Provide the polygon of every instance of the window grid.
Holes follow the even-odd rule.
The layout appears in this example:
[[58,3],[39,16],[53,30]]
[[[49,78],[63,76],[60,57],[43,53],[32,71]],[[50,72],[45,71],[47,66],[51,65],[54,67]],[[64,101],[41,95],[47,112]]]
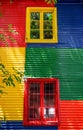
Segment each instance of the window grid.
[[[31,42],[36,43],[34,42],[39,43],[44,42],[45,43],[49,43],[49,42],[53,43],[57,43],[58,42],[57,33],[57,9],[55,8],[42,7],[44,8],[42,9],[38,7],[36,9],[35,7],[31,8],[32,7],[28,8],[27,7],[26,14],[27,14],[26,17],[26,42],[30,42],[29,43]],[[40,26],[40,30],[39,28],[40,33],[39,38],[33,38],[35,37],[31,38],[30,36],[32,28],[31,30],[30,25],[31,27],[30,23],[31,23],[30,15],[32,12],[36,12],[35,13],[39,12],[40,14],[40,21],[39,19],[40,23],[39,22]],[[44,17],[44,13],[52,13],[52,18],[53,16],[51,23],[49,19],[48,22],[50,22],[50,25],[52,22],[52,29],[46,29],[48,30],[44,29],[44,21],[45,23]],[[34,31],[37,31],[37,33],[33,33],[35,34],[38,34],[38,32],[37,29],[34,29]]]
[[29,125],[54,125],[58,124],[58,119],[59,119],[57,111],[58,105],[57,106],[58,102],[58,97],[56,96],[58,96],[56,92],[57,91],[57,87],[58,83],[56,85],[56,82],[57,80],[51,82],[50,80],[46,81],[45,81],[38,79],[41,81],[36,80],[28,81],[28,79],[25,83],[25,88],[27,91],[28,92],[24,94],[27,95],[27,99],[25,99],[25,102],[29,104],[25,104],[28,106],[25,106],[24,113],[25,111],[24,116],[25,116],[24,119],[24,124]]

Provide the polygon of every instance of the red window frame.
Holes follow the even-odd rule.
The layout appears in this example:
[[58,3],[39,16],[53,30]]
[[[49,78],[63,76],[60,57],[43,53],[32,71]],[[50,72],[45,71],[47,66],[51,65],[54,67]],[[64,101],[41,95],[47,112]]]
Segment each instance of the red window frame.
[[[60,117],[59,111],[60,113],[59,108],[60,110],[59,104],[60,100],[59,102],[59,80],[56,78],[26,78],[24,82],[25,82],[24,97],[24,109],[23,122],[24,126],[51,126],[55,125],[58,126],[60,122],[60,120],[59,115]],[[39,115],[40,113],[40,118],[37,119],[33,118],[33,120],[29,118],[29,109],[31,108],[29,104],[29,99],[30,93],[29,95],[30,84],[33,83],[39,83],[40,87],[40,100],[39,98],[40,102],[40,108]],[[47,118],[47,116],[45,119],[44,115],[45,111],[44,113],[44,108],[46,111],[44,104],[44,94],[45,96],[44,91],[44,84],[47,83],[53,83],[54,85],[54,90],[55,92],[54,97],[55,101],[53,109],[50,110],[54,110],[55,114],[54,113],[54,117]],[[51,107],[48,107],[48,109],[49,111]]]

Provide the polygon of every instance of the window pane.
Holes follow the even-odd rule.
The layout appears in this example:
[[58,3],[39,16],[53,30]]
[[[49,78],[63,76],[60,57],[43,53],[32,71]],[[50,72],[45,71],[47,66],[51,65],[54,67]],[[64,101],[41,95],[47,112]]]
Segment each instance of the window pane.
[[55,108],[44,108],[44,118],[54,118],[55,116]]
[[37,119],[41,118],[40,117],[40,115],[39,108],[30,108],[29,111],[29,119],[35,120],[34,119],[34,118]]
[[52,22],[48,21],[45,21],[44,24],[44,29],[52,29]]
[[38,12],[31,12],[31,20],[40,20],[40,13]]
[[36,107],[40,106],[40,95],[37,95],[39,96],[32,94],[34,95],[30,95],[30,104],[28,104],[32,107]]
[[38,30],[31,30],[30,34],[30,38],[33,39],[39,39],[40,37],[40,31]]
[[54,109],[55,105],[55,87],[54,83],[44,83],[44,118],[54,118],[55,116],[55,107]]
[[40,88],[39,83],[31,83],[30,86],[30,93],[29,91],[30,96],[29,100],[29,104],[32,108],[32,106],[36,107],[40,106]]
[[30,39],[40,39],[40,29],[39,31],[40,27],[40,13],[38,12],[31,12],[30,16],[31,14],[30,18],[31,16],[30,23]]
[[45,83],[44,86],[44,93],[47,94],[55,93],[55,88],[53,87],[55,87],[54,83]]
[[32,121],[35,117],[35,119],[39,119],[40,117],[39,109],[40,107],[40,83],[38,83],[32,82],[34,83],[30,83],[29,86],[29,117]]
[[45,12],[43,16],[44,16],[44,20],[52,20],[53,18],[51,17],[53,17],[51,12]]
[[53,33],[52,28],[53,30],[53,25],[52,21],[53,17],[51,12],[47,12],[43,13],[44,24],[43,29],[44,29],[43,36],[44,34],[44,39],[53,39]]
[[30,93],[40,93],[40,84],[38,83],[30,83]]
[[44,39],[53,39],[53,32],[50,30],[45,30],[44,33]]
[[31,21],[31,29],[39,29],[39,21]]
[[47,105],[49,107],[54,106],[55,102],[55,96],[53,95],[44,95],[44,104],[45,108]]

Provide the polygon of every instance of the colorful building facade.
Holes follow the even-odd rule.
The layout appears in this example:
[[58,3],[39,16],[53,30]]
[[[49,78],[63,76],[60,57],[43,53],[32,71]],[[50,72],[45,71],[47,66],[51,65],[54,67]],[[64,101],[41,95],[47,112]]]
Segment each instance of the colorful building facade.
[[[54,130],[52,129],[59,130],[82,130],[83,128],[83,71],[82,73],[83,65],[83,61],[82,63],[83,55],[83,40],[82,36],[83,32],[83,6],[82,1],[77,1],[73,0],[74,4],[69,3],[67,4],[63,4],[59,2],[54,5],[46,4],[43,0],[39,1],[39,0],[34,1],[34,0],[29,1],[25,0],[21,0],[19,1],[15,0],[11,3],[7,0],[0,0],[0,34],[5,34],[5,40],[2,36],[0,43],[0,62],[4,64],[7,69],[13,74],[12,68],[14,67],[20,71],[24,71],[24,78],[54,78],[58,78],[60,83],[60,124],[57,126],[24,126],[23,123],[24,100],[24,79],[23,79],[21,84],[15,82],[16,86],[14,87],[10,86],[2,89],[7,93],[0,95],[0,116],[3,118],[5,115],[7,122],[2,122],[2,126],[0,129],[7,130],[23,130],[27,129],[33,130],[31,129],[38,130],[47,129]],[[53,30],[55,30],[53,33],[54,42],[47,40],[49,41],[38,40],[40,41],[34,40],[30,41],[30,36],[25,33],[31,30],[28,28],[29,20],[28,22],[29,17],[26,10],[32,7],[38,9],[46,10],[47,8],[56,10],[53,16],[53,21],[55,21],[55,24],[53,24]],[[0,76],[0,83],[2,86],[2,76]],[[41,27],[42,25],[42,21],[40,21]],[[42,32],[41,34],[41,39],[42,39]],[[42,20],[42,13],[41,18]],[[65,2],[66,1],[60,1]]]

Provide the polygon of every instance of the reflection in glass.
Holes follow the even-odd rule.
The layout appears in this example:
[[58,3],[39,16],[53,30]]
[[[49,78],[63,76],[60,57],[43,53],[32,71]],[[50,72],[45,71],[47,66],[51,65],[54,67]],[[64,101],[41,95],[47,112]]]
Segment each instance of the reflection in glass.
[[37,106],[35,107],[40,106],[40,84],[38,83],[33,82],[35,83],[30,83],[30,93],[29,91],[30,96],[29,103],[30,101],[29,105],[32,106]]
[[30,83],[30,93],[40,93],[40,84],[38,83]]
[[40,31],[38,30],[31,30],[30,34],[30,38],[33,39],[39,39],[40,37]]
[[31,20],[40,20],[40,13],[38,12],[31,12]]
[[54,118],[55,116],[55,107],[54,109],[55,105],[55,84],[53,83],[44,83],[44,118]]
[[40,29],[39,31],[40,25],[40,20],[39,22],[40,18],[40,13],[38,12],[31,12],[31,16],[29,17],[31,17],[30,22],[30,39],[40,39]]
[[39,29],[39,21],[31,21],[31,29]]
[[52,29],[52,22],[48,21],[45,21],[44,24],[44,29]]
[[39,119],[40,118],[40,114],[39,110],[40,106],[40,83],[38,83],[32,82],[34,83],[30,83],[29,86],[29,96],[28,100],[29,104],[29,118],[33,120],[35,117],[35,119]]
[[44,108],[44,118],[54,118],[55,116],[55,108]]
[[44,33],[44,39],[53,39],[53,31],[49,30],[45,30]]
[[50,12],[45,12],[44,15],[44,20],[52,20],[52,13]]
[[30,108],[29,111],[29,119],[35,119],[33,118],[38,119],[40,118],[40,113],[39,108]]
[[55,85],[54,87],[54,83],[44,83],[44,93],[46,94],[50,94],[55,92],[54,89]]
[[47,95],[44,95],[44,105],[47,106],[54,106],[55,102],[55,100],[54,95],[49,95],[51,94]]
[[36,107],[40,106],[40,95],[31,94],[30,97],[30,106],[36,106]]

